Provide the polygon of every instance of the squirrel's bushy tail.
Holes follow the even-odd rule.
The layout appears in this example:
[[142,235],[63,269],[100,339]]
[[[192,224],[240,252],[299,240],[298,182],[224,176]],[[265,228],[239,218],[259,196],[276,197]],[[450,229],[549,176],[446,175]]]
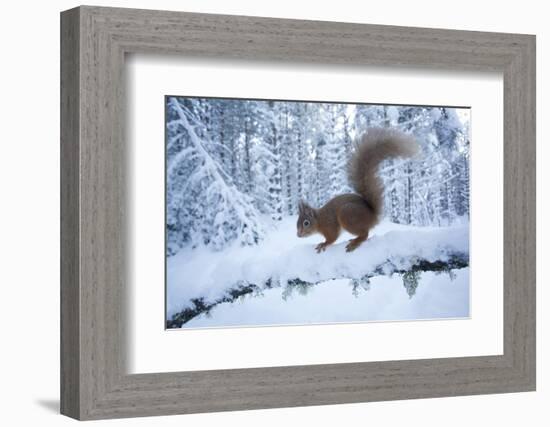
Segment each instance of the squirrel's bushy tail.
[[381,128],[371,128],[364,134],[356,144],[355,150],[350,159],[348,167],[348,173],[349,181],[353,189],[365,199],[378,219],[382,211],[383,203],[383,184],[377,173],[378,166],[385,159],[396,157],[410,157],[417,153],[419,148],[414,138],[399,131]]

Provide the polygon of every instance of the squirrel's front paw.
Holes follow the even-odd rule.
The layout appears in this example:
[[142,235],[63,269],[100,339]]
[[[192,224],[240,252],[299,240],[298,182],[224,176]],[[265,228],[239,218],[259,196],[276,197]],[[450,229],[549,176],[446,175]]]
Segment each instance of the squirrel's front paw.
[[323,242],[319,244],[315,247],[315,250],[318,252],[316,253],[320,253],[326,250],[327,244]]

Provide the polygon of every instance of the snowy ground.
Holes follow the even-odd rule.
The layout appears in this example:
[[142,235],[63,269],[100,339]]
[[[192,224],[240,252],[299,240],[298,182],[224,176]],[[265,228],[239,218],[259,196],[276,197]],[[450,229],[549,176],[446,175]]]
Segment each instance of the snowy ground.
[[349,321],[417,319],[469,316],[469,269],[457,270],[454,281],[446,274],[422,273],[416,294],[410,299],[399,276],[372,278],[369,290],[360,289],[354,294],[348,279],[328,280],[337,277],[358,278],[389,259],[405,269],[412,256],[434,261],[442,258],[442,252],[468,252],[468,225],[441,228],[405,226],[384,222],[374,229],[368,241],[352,253],[345,253],[345,243],[351,236],[343,234],[337,242],[323,253],[317,254],[313,249],[322,239],[321,235],[299,240],[296,236],[296,217],[288,217],[270,230],[267,237],[258,247],[232,247],[220,252],[214,252],[206,248],[184,249],[167,261],[167,318],[189,306],[192,298],[201,298],[205,301],[214,301],[222,297],[240,281],[259,284],[270,278],[285,284],[287,279],[300,278],[305,281],[322,282],[303,295],[298,292],[290,294],[283,288],[266,289],[261,295],[249,295],[236,302],[220,304],[212,309],[208,315],[202,315],[188,322],[184,327],[344,322]]

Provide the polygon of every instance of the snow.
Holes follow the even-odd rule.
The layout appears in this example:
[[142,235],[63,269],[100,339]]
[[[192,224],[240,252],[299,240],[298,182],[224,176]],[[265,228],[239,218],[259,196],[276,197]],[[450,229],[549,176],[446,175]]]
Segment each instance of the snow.
[[[214,251],[207,247],[185,248],[167,259],[167,314],[168,318],[190,305],[192,298],[202,298],[207,302],[212,302],[224,296],[229,288],[234,288],[241,280],[260,285],[270,278],[283,284],[289,279],[299,278],[311,282],[327,281],[312,288],[307,306],[316,307],[315,300],[327,299],[315,316],[301,306],[293,308],[299,312],[285,317],[292,319],[315,318],[319,316],[328,321],[327,305],[335,306],[338,298],[343,298],[342,304],[355,305],[347,299],[353,298],[348,280],[329,280],[335,278],[359,278],[387,260],[406,270],[412,256],[429,260],[445,259],[446,254],[456,252],[469,253],[469,228],[467,224],[445,227],[416,227],[383,222],[372,230],[372,237],[352,253],[345,253],[346,241],[353,236],[343,233],[337,242],[319,255],[314,250],[315,245],[324,239],[319,235],[300,240],[296,235],[296,216],[289,216],[270,227],[264,240],[257,246],[242,246],[235,244],[221,251]],[[418,306],[422,289],[439,286],[427,283],[451,282],[447,274],[436,276],[431,273],[422,273],[417,295],[412,298],[416,307],[409,310],[389,310],[392,319],[409,316],[431,317],[441,307],[436,296],[434,304],[423,311]],[[380,291],[387,300],[398,304],[401,298],[409,299],[399,276],[373,278],[368,300],[374,301]],[[281,301],[282,288],[264,291],[264,298],[248,298],[247,310],[262,309],[267,313],[273,310],[266,307],[274,299]],[[460,295],[463,300],[468,290],[467,269],[462,269],[454,287],[461,290]],[[236,311],[227,304],[213,308],[211,322],[219,322],[218,326],[225,325],[214,313]],[[275,317],[263,316],[251,318],[243,314],[241,321],[257,324],[263,321],[272,322]],[[467,310],[468,304],[461,304],[459,310],[446,310],[453,316],[462,316]],[[292,302],[274,304],[288,314],[296,303]],[[353,309],[348,312],[345,305],[339,309],[348,320],[354,318]],[[229,324],[238,324],[239,316],[233,315],[229,317]],[[357,306],[358,314],[372,302],[361,302],[367,306]],[[199,322],[207,322],[207,318],[203,316]],[[400,297],[394,298],[398,288]],[[382,311],[372,317],[382,316]],[[340,292],[340,288],[346,288],[346,292]],[[443,293],[442,285],[438,292]]]

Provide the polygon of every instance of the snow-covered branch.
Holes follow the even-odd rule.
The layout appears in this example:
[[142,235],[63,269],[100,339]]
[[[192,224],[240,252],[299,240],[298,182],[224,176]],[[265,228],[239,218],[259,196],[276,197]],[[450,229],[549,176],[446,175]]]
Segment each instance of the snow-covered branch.
[[[308,281],[298,277],[287,279],[282,283],[276,279],[270,278],[261,283],[238,282],[219,298],[211,301],[201,297],[192,299],[190,306],[172,316],[167,322],[167,328],[179,328],[194,318],[202,314],[208,313],[216,306],[223,303],[231,303],[248,294],[260,293],[264,290],[282,286],[290,293],[294,287],[311,287],[330,280],[343,279],[350,279],[350,291],[354,292],[357,286],[368,287],[371,279],[377,276],[391,276],[397,274],[402,277],[405,292],[412,296],[418,285],[418,273],[426,272],[447,273],[452,277],[454,270],[469,267],[469,258],[468,253],[446,253],[442,259],[431,260],[412,258],[396,264],[391,260],[386,261],[357,279],[335,274],[332,278],[313,281]],[[407,268],[402,267],[407,264]]]
[[[263,242],[261,251],[244,247],[217,253],[193,251],[181,252],[168,268],[168,279],[173,284],[168,291],[169,301],[180,302],[168,305],[169,319],[187,319],[192,313],[205,312],[220,303],[231,301],[242,295],[275,287],[286,287],[295,285],[310,286],[335,279],[349,279],[351,284],[357,281],[364,284],[374,276],[398,274],[403,275],[405,281],[418,272],[427,271],[442,272],[465,267],[469,265],[469,228],[464,226],[433,228],[411,227],[396,228],[395,224],[381,224],[375,234],[351,254],[345,251],[346,240],[331,246],[324,252],[318,255],[314,250],[315,242],[300,244],[294,236],[294,225],[291,217],[284,222],[271,238]],[[196,265],[203,266],[200,273],[193,270]]]

